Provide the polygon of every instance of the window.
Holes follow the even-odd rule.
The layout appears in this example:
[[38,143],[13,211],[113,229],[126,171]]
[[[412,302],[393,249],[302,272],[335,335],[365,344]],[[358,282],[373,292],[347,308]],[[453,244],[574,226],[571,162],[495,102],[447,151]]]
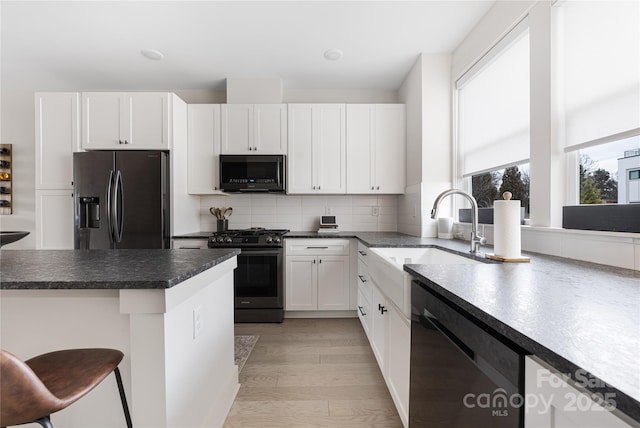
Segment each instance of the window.
[[629,185],[628,181],[633,180],[632,175],[637,172],[640,167],[640,135],[605,144],[589,147],[578,151],[579,161],[579,184],[580,204],[624,204],[638,202],[638,195],[632,194],[635,189],[634,185]]
[[519,24],[456,82],[458,101],[458,164],[459,178],[463,179],[481,207],[493,207],[493,200],[500,199],[504,191],[509,190],[514,195],[513,199],[523,200],[527,218],[529,211],[529,125],[530,121],[529,46],[528,24],[526,20]]
[[529,218],[530,183],[529,168],[529,163],[510,167],[474,175],[471,178],[471,184],[472,194],[476,200],[480,208],[493,207],[494,201],[502,199],[502,194],[506,191],[512,192],[512,199],[521,201],[521,206],[525,208],[525,218]]
[[640,147],[640,1],[595,1],[563,0],[554,5],[554,30],[553,35],[555,54],[556,100],[559,114],[558,121],[559,136],[567,154],[570,166],[569,179],[575,183],[568,197],[567,204],[632,203],[638,199],[635,184],[629,182],[629,171],[640,167],[640,153],[635,153]]

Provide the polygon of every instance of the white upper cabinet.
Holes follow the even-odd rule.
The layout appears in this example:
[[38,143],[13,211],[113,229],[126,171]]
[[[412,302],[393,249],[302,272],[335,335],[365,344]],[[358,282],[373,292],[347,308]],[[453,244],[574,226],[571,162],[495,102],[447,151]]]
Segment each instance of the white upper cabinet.
[[79,151],[80,126],[79,121],[79,93],[35,93],[36,146],[36,189],[73,189],[73,152]]
[[353,194],[371,193],[400,194],[405,192],[406,139],[405,108],[404,104],[352,104],[347,106],[347,167],[348,175],[347,192]]
[[170,146],[169,141],[169,122],[170,98],[168,93],[124,93],[109,92],[105,93],[82,93],[82,121],[83,125],[82,148],[87,150],[96,149],[137,149],[168,150]]
[[215,104],[190,104],[188,108],[188,164],[187,168],[188,180],[188,193],[193,194],[213,194],[219,192],[219,159],[221,143],[220,117],[220,105]]
[[224,104],[221,109],[222,146],[221,153],[226,154],[287,154],[287,109],[285,104]]
[[346,190],[346,157],[345,124],[345,104],[290,104],[289,109],[288,176],[288,192],[302,194],[344,194]]

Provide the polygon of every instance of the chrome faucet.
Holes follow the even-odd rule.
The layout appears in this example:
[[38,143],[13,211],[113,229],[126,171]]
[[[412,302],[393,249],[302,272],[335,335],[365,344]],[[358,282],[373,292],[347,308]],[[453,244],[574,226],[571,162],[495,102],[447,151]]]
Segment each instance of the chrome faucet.
[[436,219],[440,203],[447,196],[455,194],[459,194],[468,199],[471,204],[471,232],[470,253],[475,254],[479,254],[480,245],[486,244],[486,238],[478,235],[478,206],[474,197],[467,192],[457,189],[451,189],[445,191],[438,195],[434,203],[431,213],[431,218]]

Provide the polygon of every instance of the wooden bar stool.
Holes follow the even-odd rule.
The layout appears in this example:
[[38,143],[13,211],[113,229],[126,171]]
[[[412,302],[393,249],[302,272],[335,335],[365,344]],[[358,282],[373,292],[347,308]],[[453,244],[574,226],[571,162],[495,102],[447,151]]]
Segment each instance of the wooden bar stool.
[[53,428],[50,419],[51,414],[67,407],[88,393],[107,377],[111,372],[115,374],[126,421],[127,427],[131,428],[132,424],[118,365],[125,355],[118,350],[106,349],[76,349],[51,352],[23,361],[7,351],[0,349],[0,428],[27,423],[37,423],[46,428]]

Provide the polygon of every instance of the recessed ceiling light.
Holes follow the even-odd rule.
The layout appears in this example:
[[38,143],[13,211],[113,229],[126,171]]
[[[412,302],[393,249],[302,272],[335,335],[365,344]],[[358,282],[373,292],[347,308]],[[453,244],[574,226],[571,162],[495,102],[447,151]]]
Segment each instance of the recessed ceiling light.
[[141,54],[145,57],[152,60],[161,60],[164,58],[164,54],[157,50],[153,49],[143,49],[142,51],[141,49]]
[[324,55],[325,59],[332,61],[336,61],[341,59],[343,56],[343,52],[339,49],[330,49],[326,51],[325,50]]

